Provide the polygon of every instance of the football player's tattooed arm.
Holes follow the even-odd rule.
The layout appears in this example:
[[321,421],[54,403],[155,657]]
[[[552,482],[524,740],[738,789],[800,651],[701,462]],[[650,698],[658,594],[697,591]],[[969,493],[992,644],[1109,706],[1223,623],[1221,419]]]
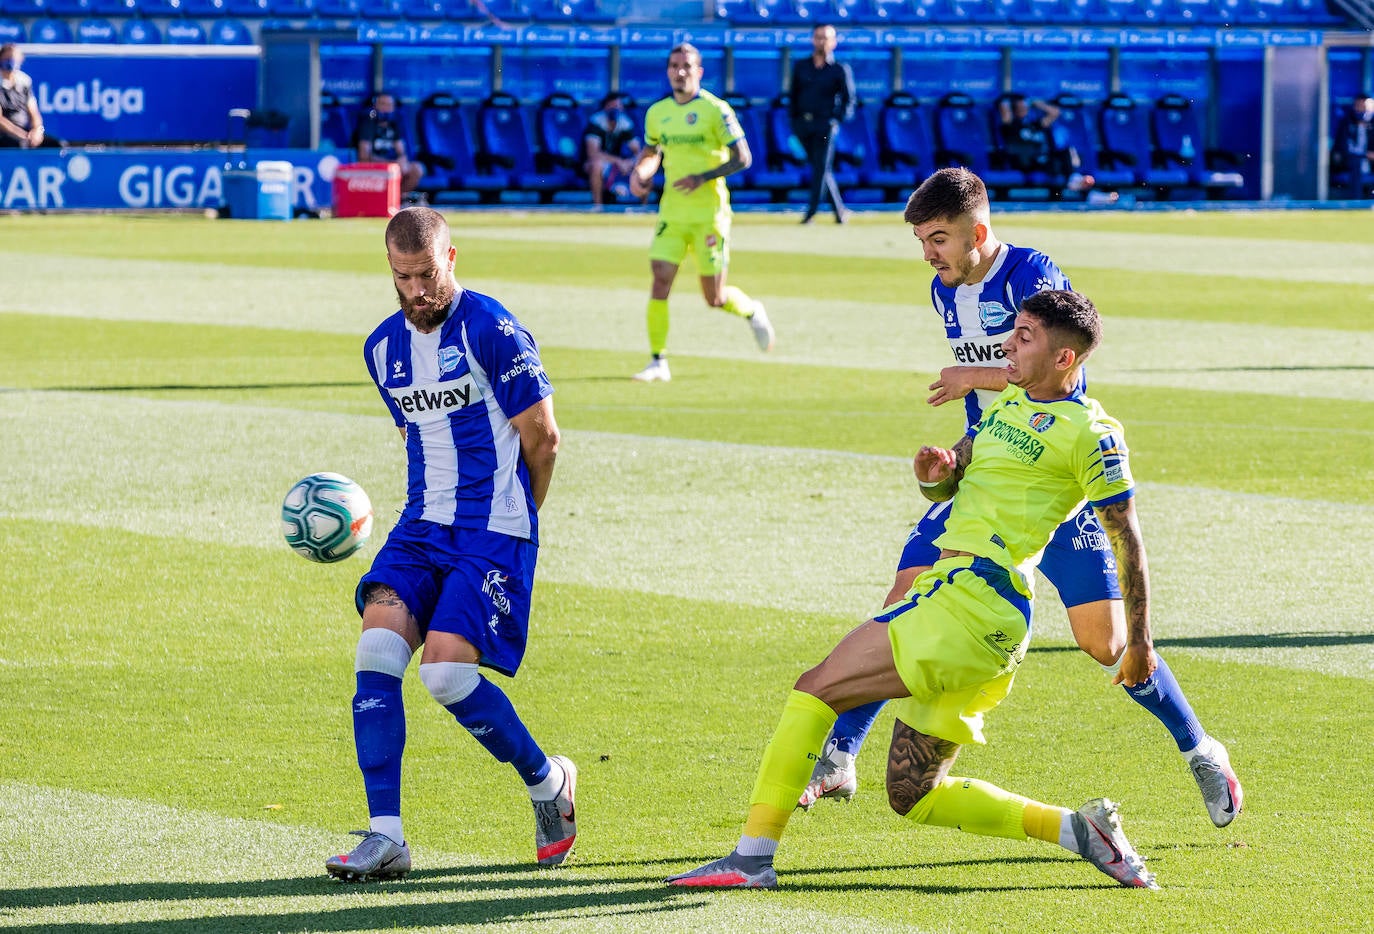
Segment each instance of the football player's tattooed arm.
[[699,174],[685,176],[674,183],[674,187],[685,192],[691,192],[706,182],[716,178],[725,177],[747,168],[752,164],[752,156],[746,141],[742,138],[728,145],[728,159],[715,168]]
[[923,496],[934,502],[942,502],[952,498],[972,457],[973,439],[966,434],[950,450],[931,446],[924,446],[918,451],[914,463],[914,468]]
[[1149,584],[1148,565],[1133,498],[1094,508],[1116,556],[1118,575],[1127,617],[1127,646],[1114,682],[1132,686],[1150,678],[1157,664],[1154,658],[1149,615]]

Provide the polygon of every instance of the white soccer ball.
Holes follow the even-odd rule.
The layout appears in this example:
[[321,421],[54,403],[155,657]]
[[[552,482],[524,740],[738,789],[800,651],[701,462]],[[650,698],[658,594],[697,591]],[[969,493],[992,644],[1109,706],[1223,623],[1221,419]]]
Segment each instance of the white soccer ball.
[[367,494],[358,484],[341,474],[322,472],[307,476],[291,487],[282,504],[282,530],[287,544],[296,552],[313,561],[324,563],[336,562],[348,557],[360,549],[370,536],[373,524],[373,509]]

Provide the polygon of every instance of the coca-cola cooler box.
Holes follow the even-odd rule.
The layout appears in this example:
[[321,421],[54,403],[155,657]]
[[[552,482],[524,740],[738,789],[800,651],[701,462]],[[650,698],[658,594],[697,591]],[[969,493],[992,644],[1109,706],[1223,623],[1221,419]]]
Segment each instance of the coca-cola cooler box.
[[400,167],[393,163],[349,163],[339,166],[335,173],[332,184],[333,213],[335,217],[390,217],[400,209]]

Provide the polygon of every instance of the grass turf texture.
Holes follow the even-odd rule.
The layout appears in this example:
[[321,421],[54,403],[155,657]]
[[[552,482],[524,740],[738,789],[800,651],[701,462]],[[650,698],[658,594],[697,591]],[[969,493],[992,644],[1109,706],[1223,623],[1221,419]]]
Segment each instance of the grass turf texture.
[[1362,778],[1370,773],[1374,650],[1367,565],[1343,558],[1371,527],[1368,454],[1374,423],[1371,217],[1335,214],[1013,217],[1001,233],[1054,255],[1108,315],[1108,344],[1092,368],[1095,394],[1128,424],[1154,576],[1156,636],[1206,724],[1229,745],[1247,788],[1247,814],[1224,832],[1212,828],[1167,735],[1074,649],[1052,595],[1040,603],[1031,656],[1010,699],[991,717],[989,747],[965,750],[955,771],[1068,807],[1104,792],[1122,803],[1126,829],[1166,888],[1128,893],[1056,848],[908,826],[882,804],[886,717],[862,755],[860,797],[795,818],[778,861],[784,886],[776,893],[670,893],[661,877],[727,851],[739,830],[758,759],[791,682],[885,593],[900,541],[920,508],[908,472],[914,446],[957,436],[960,413],[924,407],[925,387],[946,357],[925,300],[929,272],[895,214],[820,232],[762,216],[738,218],[732,279],[768,304],[780,334],[777,359],[761,359],[740,323],[703,309],[687,269],[673,299],[674,383],[646,388],[625,379],[642,364],[648,219],[454,214],[461,281],[504,298],[541,339],[566,443],[548,505],[530,655],[517,680],[501,680],[543,744],[580,766],[578,859],[558,872],[531,871],[530,809],[509,768],[491,762],[408,677],[405,812],[418,869],[405,884],[348,888],[326,881],[320,863],[366,820],[351,742],[352,587],[366,560],[311,566],[279,542],[275,512],[288,483],[313,470],[337,469],[364,483],[379,511],[379,543],[403,495],[402,451],[360,364],[360,337],[392,306],[377,222],[242,224],[187,218],[10,218],[0,230],[0,251],[28,272],[0,301],[0,405],[6,459],[0,474],[0,689],[11,700],[0,712],[0,927],[76,931],[523,929],[536,922],[552,930],[1072,930],[1353,929],[1374,911]]

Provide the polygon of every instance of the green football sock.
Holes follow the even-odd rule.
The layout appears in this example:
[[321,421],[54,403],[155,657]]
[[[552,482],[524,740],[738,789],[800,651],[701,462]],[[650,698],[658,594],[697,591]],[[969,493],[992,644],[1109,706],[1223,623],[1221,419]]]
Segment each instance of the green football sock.
[[930,825],[952,827],[974,834],[1015,839],[1027,839],[1023,816],[1027,806],[1035,802],[986,782],[975,779],[946,777],[920,800],[906,816],[916,822]]
[[647,307],[647,327],[651,353],[656,357],[664,354],[666,350],[669,328],[669,308],[667,299],[649,299]]
[[755,302],[745,293],[740,289],[734,286],[728,286],[724,291],[725,302],[720,306],[722,310],[737,316],[747,318],[752,317],[755,307]]
[[786,823],[810,777],[814,762],[836,717],[836,713],[826,704],[814,696],[794,690],[789,697],[778,726],[766,749],[750,800],[751,806],[744,833],[750,836],[763,836],[780,839]]

